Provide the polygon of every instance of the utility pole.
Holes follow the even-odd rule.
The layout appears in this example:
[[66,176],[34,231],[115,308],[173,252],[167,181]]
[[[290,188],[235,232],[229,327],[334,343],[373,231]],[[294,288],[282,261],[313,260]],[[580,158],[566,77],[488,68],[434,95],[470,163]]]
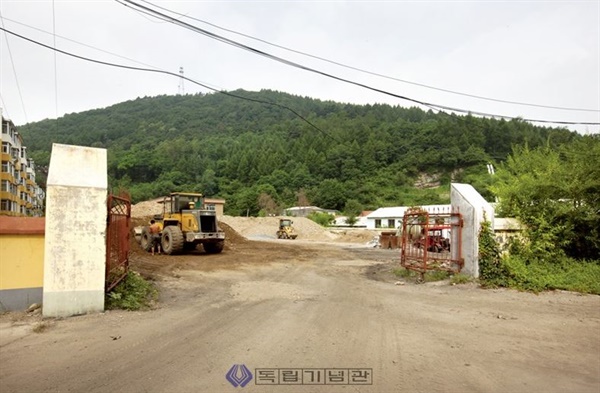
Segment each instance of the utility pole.
[[183,67],[180,67],[179,70],[180,77],[178,89],[178,93],[179,95],[183,95],[185,94],[184,87],[184,71]]

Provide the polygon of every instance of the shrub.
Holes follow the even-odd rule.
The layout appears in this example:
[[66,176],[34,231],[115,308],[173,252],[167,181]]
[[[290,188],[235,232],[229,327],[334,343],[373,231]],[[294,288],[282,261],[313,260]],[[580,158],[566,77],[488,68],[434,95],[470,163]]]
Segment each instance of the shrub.
[[488,287],[503,286],[507,286],[507,273],[505,265],[502,262],[499,249],[495,240],[490,221],[484,220],[481,225],[478,238],[479,246],[479,253],[478,257],[479,261],[479,267],[480,279],[483,285]]
[[322,226],[327,227],[332,223],[335,221],[335,217],[331,214],[322,212],[313,212],[308,215],[308,218]]
[[146,309],[150,308],[158,296],[158,292],[152,283],[146,280],[138,273],[130,270],[125,278],[111,291],[106,296],[106,309],[123,309],[133,311]]

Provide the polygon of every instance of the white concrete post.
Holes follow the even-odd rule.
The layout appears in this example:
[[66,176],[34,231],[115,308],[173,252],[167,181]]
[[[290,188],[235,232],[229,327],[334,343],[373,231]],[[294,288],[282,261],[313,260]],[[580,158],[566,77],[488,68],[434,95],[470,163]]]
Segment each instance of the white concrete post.
[[105,149],[53,144],[47,183],[43,300],[43,316],[63,317],[94,312],[104,311],[105,260],[106,250],[105,240],[107,209],[107,154]]
[[484,211],[486,220],[491,222],[493,229],[494,219],[494,209],[471,185],[467,184],[451,183],[451,204],[453,209],[457,209],[461,214],[463,219],[462,238],[462,254],[465,263],[462,272],[477,278],[479,274],[478,254],[479,250],[478,243],[478,237],[481,224],[484,220]]

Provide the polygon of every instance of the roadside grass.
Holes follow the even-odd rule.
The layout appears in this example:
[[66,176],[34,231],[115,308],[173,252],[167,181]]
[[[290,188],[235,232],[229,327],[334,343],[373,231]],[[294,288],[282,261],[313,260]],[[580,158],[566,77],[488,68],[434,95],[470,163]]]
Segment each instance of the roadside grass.
[[[446,279],[450,277],[449,273],[445,271],[427,271],[423,277],[424,282],[430,282],[441,281]],[[414,278],[415,280],[419,279],[419,273],[413,270],[403,268],[399,268],[392,271],[396,277],[409,279],[410,278]]]
[[489,283],[499,286],[505,286],[527,291],[538,292],[549,290],[565,290],[600,295],[600,261],[579,261],[564,257],[553,261],[534,261],[528,262],[517,256],[510,256],[502,260],[506,273],[506,277],[499,277]]
[[122,309],[131,311],[144,310],[150,309],[158,298],[158,292],[154,285],[149,281],[145,279],[138,273],[130,270],[125,278],[111,291],[107,294],[105,299],[106,309]]
[[469,283],[477,281],[476,280],[476,279],[468,275],[462,273],[458,273],[451,276],[450,280],[450,284],[455,285],[465,284]]

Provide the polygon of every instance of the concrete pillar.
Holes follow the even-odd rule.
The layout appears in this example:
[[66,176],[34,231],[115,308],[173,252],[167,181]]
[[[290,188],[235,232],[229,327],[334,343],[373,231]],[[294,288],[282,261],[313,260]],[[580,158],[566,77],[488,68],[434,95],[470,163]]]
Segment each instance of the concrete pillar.
[[107,209],[107,154],[105,149],[53,144],[47,183],[43,301],[43,315],[51,317],[63,317],[94,312],[100,312],[104,309],[105,259],[106,251],[105,240]]
[[479,277],[478,252],[479,252],[478,241],[478,237],[481,224],[484,220],[484,212],[486,220],[491,222],[493,229],[494,213],[494,209],[471,185],[467,184],[451,183],[451,202],[453,210],[457,208],[463,219],[462,238],[462,256],[464,259],[464,264],[462,272],[475,277]]

